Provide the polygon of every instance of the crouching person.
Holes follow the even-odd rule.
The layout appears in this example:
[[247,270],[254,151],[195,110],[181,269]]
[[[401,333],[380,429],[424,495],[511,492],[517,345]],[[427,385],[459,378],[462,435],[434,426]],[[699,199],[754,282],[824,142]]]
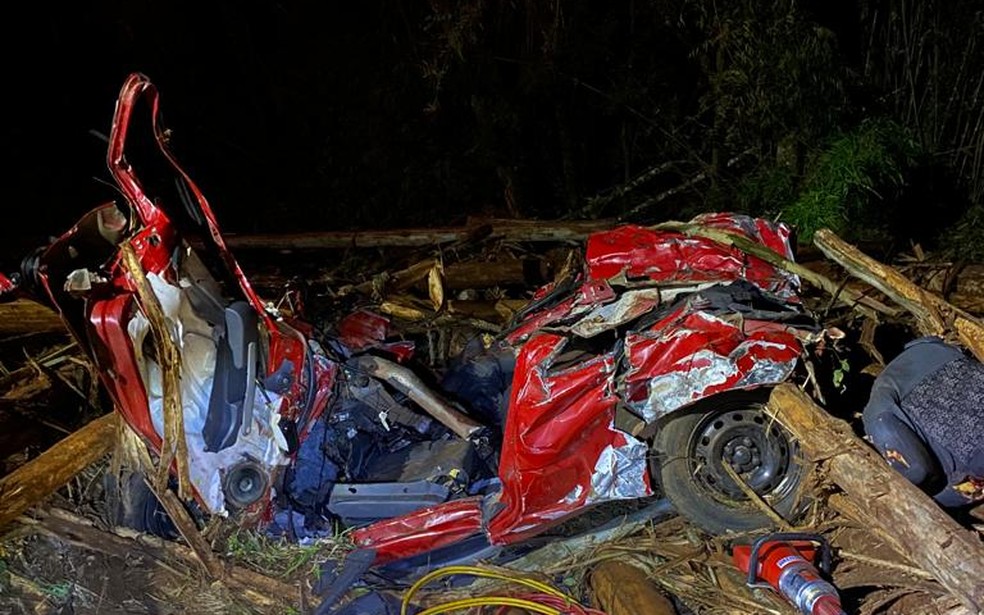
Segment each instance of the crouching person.
[[890,362],[875,380],[869,401],[863,412],[863,422],[867,438],[890,464],[911,482],[930,495],[942,506],[952,508],[984,500],[984,365],[958,348],[935,337],[924,337],[910,342],[900,354]]

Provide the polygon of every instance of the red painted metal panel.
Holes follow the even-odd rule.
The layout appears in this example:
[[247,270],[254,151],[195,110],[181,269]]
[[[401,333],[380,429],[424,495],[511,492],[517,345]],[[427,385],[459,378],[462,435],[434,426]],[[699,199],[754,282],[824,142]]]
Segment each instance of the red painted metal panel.
[[[503,509],[489,522],[489,533],[494,543],[512,543],[543,531],[590,502],[609,498],[613,494],[596,493],[591,482],[604,451],[626,447],[628,436],[612,427],[617,399],[613,390],[614,354],[606,354],[577,362],[570,368],[552,370],[551,365],[568,341],[562,336],[544,333],[533,336],[521,349],[516,367],[508,420],[506,424],[499,471],[502,487],[499,503]],[[624,478],[637,483],[634,487],[635,497],[647,496],[650,490],[645,468],[641,468],[637,476]]]
[[125,420],[158,451],[162,442],[152,423],[145,387],[133,354],[132,343],[125,327],[134,309],[134,297],[124,293],[105,300],[92,302],[89,312],[90,340],[100,368],[98,372],[100,379],[112,397],[117,409]]
[[482,498],[465,498],[451,501],[419,510],[404,516],[377,522],[365,527],[354,530],[352,536],[355,546],[376,550],[376,564],[381,564],[415,555],[453,544],[483,531]]

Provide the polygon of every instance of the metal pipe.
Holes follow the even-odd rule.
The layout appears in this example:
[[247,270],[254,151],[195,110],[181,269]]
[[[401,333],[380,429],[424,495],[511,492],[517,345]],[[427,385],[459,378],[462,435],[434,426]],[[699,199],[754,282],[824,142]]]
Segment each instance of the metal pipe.
[[468,439],[484,428],[484,426],[456,409],[449,403],[428,387],[424,383],[413,371],[388,360],[367,355],[357,358],[357,367],[383,380],[408,397],[430,415],[463,439]]

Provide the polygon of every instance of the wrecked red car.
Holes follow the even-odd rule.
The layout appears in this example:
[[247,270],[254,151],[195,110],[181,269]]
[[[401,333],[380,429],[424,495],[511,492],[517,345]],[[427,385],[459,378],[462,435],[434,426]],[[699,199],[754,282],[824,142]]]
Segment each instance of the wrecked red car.
[[[144,75],[130,75],[116,104],[107,163],[124,199],[96,208],[34,258],[28,268],[99,370],[104,387],[124,420],[158,454],[175,443],[165,435],[168,394],[148,294],[139,289],[144,278],[180,356],[179,399],[190,481],[196,505],[213,516],[249,512],[295,536],[342,523],[377,565],[420,556],[436,562],[455,545],[470,553],[519,544],[607,503],[667,496],[679,512],[713,532],[750,530],[769,523],[726,472],[727,465],[782,514],[791,514],[799,504],[800,470],[793,441],[760,410],[769,386],[791,379],[801,355],[819,330],[797,299],[798,278],[763,261],[703,238],[655,228],[624,226],[590,236],[581,262],[540,291],[498,336],[480,338],[442,375],[415,372],[406,344],[352,343],[383,322],[370,312],[356,312],[327,335],[286,315],[258,296],[225,244],[208,201],[168,150],[169,133],[160,123],[158,91]],[[693,222],[739,234],[791,259],[790,230],[784,225],[738,215],[704,215]]]

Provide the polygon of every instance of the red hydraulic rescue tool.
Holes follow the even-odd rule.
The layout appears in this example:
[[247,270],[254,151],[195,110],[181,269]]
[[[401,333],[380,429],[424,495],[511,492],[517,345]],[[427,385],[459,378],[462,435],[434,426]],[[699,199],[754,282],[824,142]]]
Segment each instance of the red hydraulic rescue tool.
[[822,578],[814,563],[819,556],[819,570],[829,576],[831,563],[830,547],[826,539],[818,535],[801,533],[776,533],[759,538],[751,545],[741,545],[733,547],[733,559],[738,568],[748,574],[747,583],[748,587],[769,587],[780,593],[805,615],[846,615],[835,587]]

